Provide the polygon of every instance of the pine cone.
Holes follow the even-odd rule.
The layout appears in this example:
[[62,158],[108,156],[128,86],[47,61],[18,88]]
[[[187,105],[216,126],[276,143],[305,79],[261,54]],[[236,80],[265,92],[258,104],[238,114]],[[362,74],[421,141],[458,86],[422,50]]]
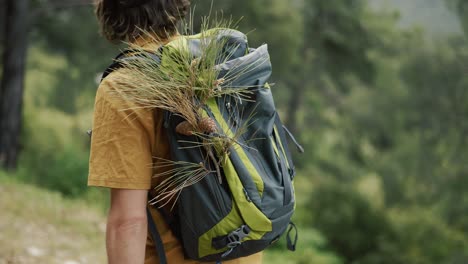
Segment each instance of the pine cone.
[[187,136],[189,136],[193,135],[194,128],[188,121],[184,121],[180,123],[176,126],[176,129],[175,129],[177,133]]
[[198,126],[201,132],[209,134],[210,133],[218,132],[217,131],[217,127],[216,123],[213,119],[209,117],[205,117],[199,121]]

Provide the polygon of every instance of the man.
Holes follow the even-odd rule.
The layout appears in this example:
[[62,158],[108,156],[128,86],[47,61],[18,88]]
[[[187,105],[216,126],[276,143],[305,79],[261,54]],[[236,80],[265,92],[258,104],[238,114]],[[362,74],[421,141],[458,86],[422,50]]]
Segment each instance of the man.
[[[151,238],[148,234],[148,226],[146,212],[148,201],[148,191],[156,186],[163,179],[154,179],[152,165],[156,158],[170,159],[169,149],[162,125],[162,111],[136,108],[133,104],[117,96],[119,88],[118,79],[120,73],[118,69],[103,80],[96,94],[88,182],[89,186],[98,186],[110,188],[110,208],[107,222],[106,241],[108,260],[109,264],[158,264],[158,256]],[[96,2],[96,13],[103,35],[110,41],[116,43],[123,41],[141,46],[148,50],[154,50],[179,36],[175,25],[186,15],[190,4],[189,0],[101,0]],[[157,211],[151,207],[152,215],[163,241],[168,263],[175,264],[196,263],[195,261],[184,259],[182,246]],[[252,264],[261,263],[262,255],[260,253],[244,258],[228,261],[222,263],[247,263]],[[153,37],[143,36],[142,32],[152,32]]]

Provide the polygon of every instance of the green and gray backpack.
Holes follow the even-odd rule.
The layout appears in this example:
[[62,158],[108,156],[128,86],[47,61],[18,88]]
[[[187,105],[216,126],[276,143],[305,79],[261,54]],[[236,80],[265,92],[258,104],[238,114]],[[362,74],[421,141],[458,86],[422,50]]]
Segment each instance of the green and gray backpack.
[[[239,31],[228,29],[214,29],[209,34],[181,37],[179,41],[165,45],[155,54],[145,55],[146,59],[151,58],[160,68],[174,58],[173,53],[182,49],[190,54],[190,58],[194,61],[203,56],[203,46],[206,41],[222,43],[216,58],[214,69],[218,81],[216,89],[232,91],[206,99],[200,107],[204,119],[211,121],[206,124],[211,129],[205,129],[200,133],[181,133],[180,128],[185,120],[180,114],[164,110],[164,126],[170,144],[172,162],[162,161],[163,166],[172,164],[175,168],[168,171],[176,175],[189,172],[198,178],[171,197],[175,202],[170,217],[166,217],[168,210],[160,210],[174,233],[181,241],[187,258],[200,261],[222,261],[247,256],[263,250],[278,240],[287,230],[287,245],[290,250],[294,250],[297,239],[297,229],[292,239],[289,233],[296,227],[290,222],[295,208],[295,194],[293,184],[295,170],[286,137],[290,137],[302,153],[302,149],[282,124],[277,113],[268,81],[272,71],[267,45],[263,45],[256,49],[248,47],[247,37]],[[162,242],[150,216],[149,218],[150,230],[159,253],[163,252]],[[104,77],[120,65],[128,63],[135,56],[120,56],[106,72]],[[213,142],[213,151],[206,147],[206,142],[224,141],[232,142],[225,149],[219,150]],[[170,186],[175,186],[167,183],[158,189],[170,194]],[[164,254],[159,254],[160,264],[166,262]],[[195,97],[193,102],[199,102],[201,98]],[[243,89],[238,94],[234,89]]]

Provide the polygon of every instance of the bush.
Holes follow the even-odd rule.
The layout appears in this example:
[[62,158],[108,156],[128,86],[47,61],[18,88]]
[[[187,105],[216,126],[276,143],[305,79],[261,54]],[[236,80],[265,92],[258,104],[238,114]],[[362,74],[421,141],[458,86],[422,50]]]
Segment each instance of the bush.
[[[77,122],[73,116],[69,116],[58,111],[47,109],[38,110],[27,112],[25,117],[24,138],[24,147],[20,157],[20,167],[19,176],[23,181],[33,183],[39,186],[58,191],[65,195],[75,197],[83,194],[87,189],[88,157],[87,139],[83,129],[76,125]],[[77,131],[80,131],[81,138],[77,137]]]
[[[333,182],[329,182],[317,187],[310,199],[306,209],[310,214],[311,223],[325,236],[328,241],[328,247],[344,258],[347,263],[357,262],[361,263],[371,254],[380,250],[384,242],[393,238],[394,234],[392,228],[383,210],[375,207],[362,195],[349,186]],[[390,263],[396,263],[392,261]]]
[[398,209],[391,210],[389,214],[395,227],[397,234],[398,240],[393,242],[398,246],[399,254],[403,256],[406,263],[438,263],[468,263],[468,241],[466,241],[465,234],[456,230],[449,226],[437,215],[432,211],[426,209],[416,208],[411,208],[406,210]]
[[432,263],[436,264],[445,263],[468,263],[468,242],[464,234],[456,229],[449,226],[433,211],[427,209],[411,208],[387,209],[373,205],[370,200],[358,192],[351,186],[335,182],[329,182],[316,187],[311,196],[306,210],[310,213],[309,219],[312,226],[320,231],[328,241],[328,247],[344,259],[346,263],[372,264],[379,263],[411,263],[420,264]]

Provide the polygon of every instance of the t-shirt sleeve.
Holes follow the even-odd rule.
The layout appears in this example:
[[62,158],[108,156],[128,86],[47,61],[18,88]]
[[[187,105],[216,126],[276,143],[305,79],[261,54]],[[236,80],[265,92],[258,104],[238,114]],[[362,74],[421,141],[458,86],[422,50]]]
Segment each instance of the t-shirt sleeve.
[[120,98],[115,91],[117,85],[112,80],[111,75],[101,83],[96,94],[91,141],[91,147],[89,165],[88,185],[113,188],[130,189],[151,189],[152,165],[152,144],[150,134],[153,115],[150,110],[139,108]]

